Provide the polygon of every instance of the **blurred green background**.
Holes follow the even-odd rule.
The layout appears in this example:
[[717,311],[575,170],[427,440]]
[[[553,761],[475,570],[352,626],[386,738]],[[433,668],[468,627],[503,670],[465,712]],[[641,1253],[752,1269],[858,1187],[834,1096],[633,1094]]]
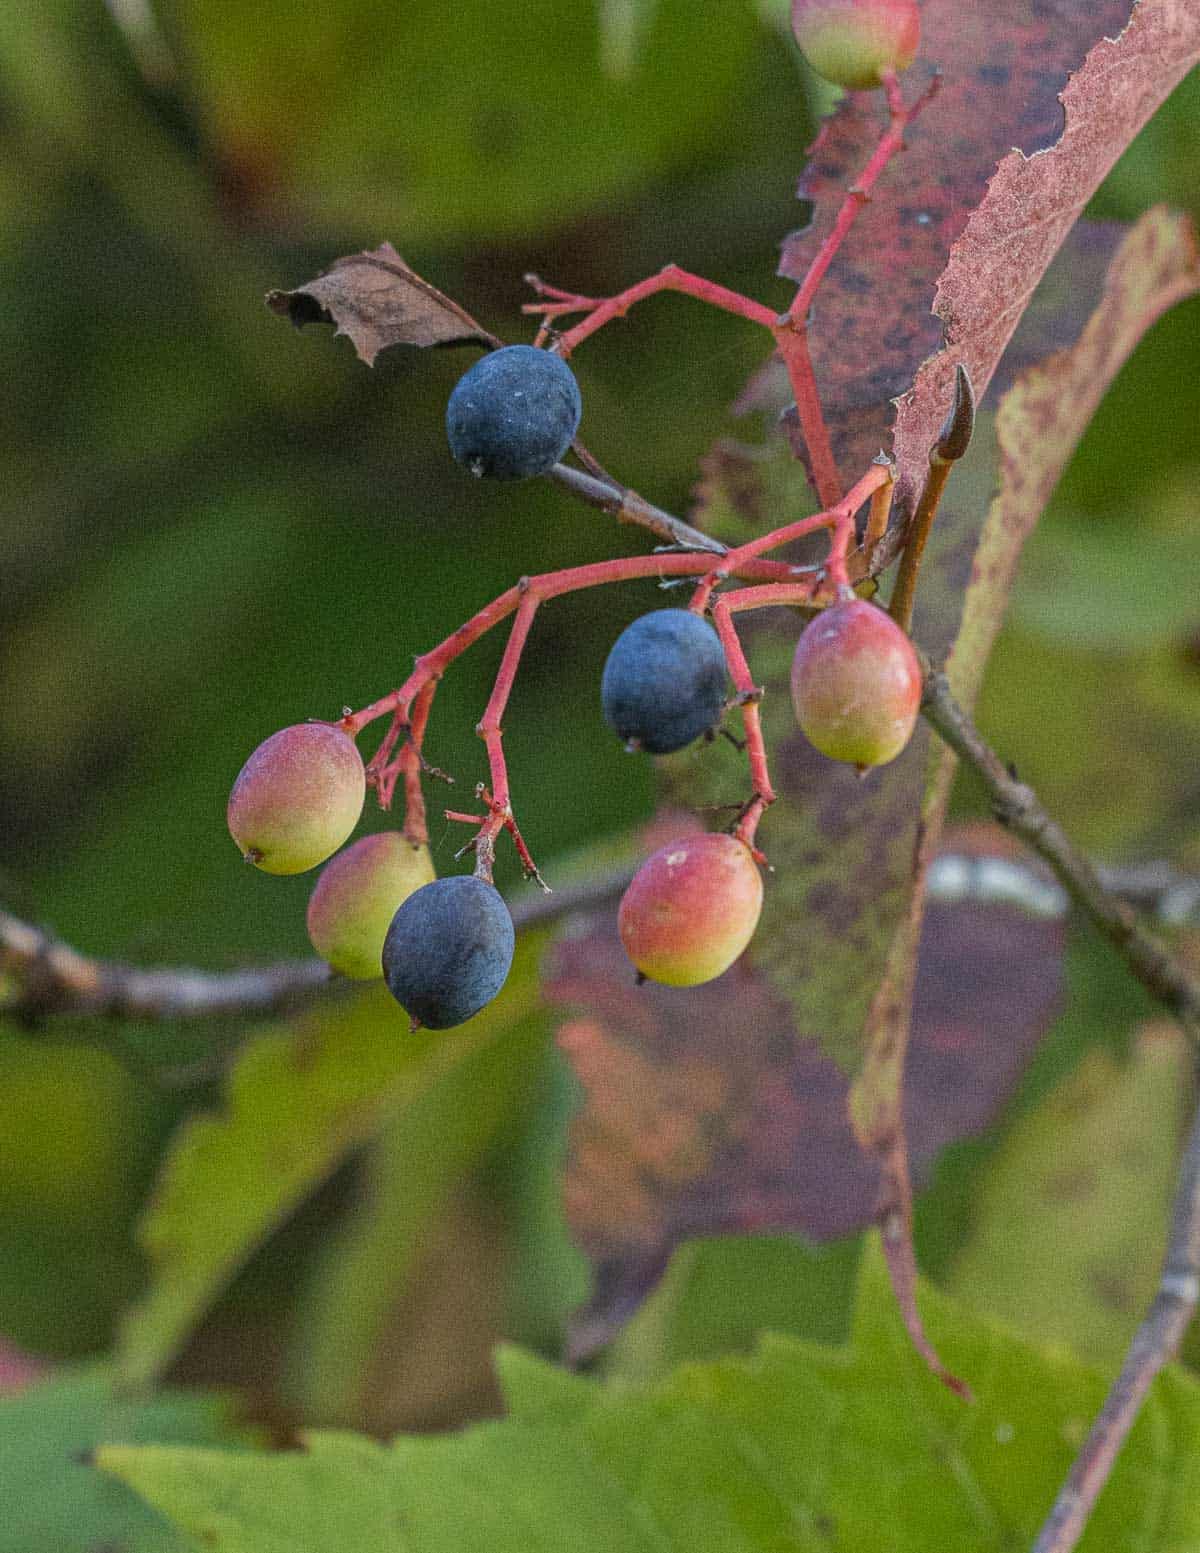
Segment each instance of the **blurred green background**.
[[[789,289],[773,277],[778,241],[800,219],[792,190],[820,105],[773,0],[529,0],[526,4],[265,0],[45,0],[5,7],[0,33],[0,899],[95,954],[218,967],[308,952],[302,919],[310,880],[267,879],[243,868],[223,826],[227,788],[252,746],[280,726],[369,701],[399,682],[412,658],[521,573],[644,548],[638,537],[541,484],[482,489],[450,461],[441,425],[446,395],[474,353],[391,351],[369,372],[327,329],[295,334],[262,306],[267,289],[301,284],[338,255],[385,241],[505,339],[530,339],[524,272],[603,296],[672,261],[783,306]],[[981,722],[1078,838],[1108,860],[1165,856],[1199,867],[1200,632],[1195,499],[1200,469],[1200,306],[1191,302],[1157,325],[1108,398],[1029,552],[981,709]],[[144,1273],[130,1228],[178,1119],[216,1093],[147,1079],[230,1046],[241,1032],[224,1028],[20,1027],[8,1023],[0,1046],[0,1333],[54,1355],[102,1348]],[[647,584],[565,599],[541,617],[508,717],[506,742],[523,830],[544,865],[651,813],[651,774],[624,756],[597,717],[600,664],[616,631],[659,598]],[[680,298],[662,297],[588,344],[575,362],[585,396],[584,441],[617,476],[670,510],[685,511],[701,454],[731,423],[727,408],[764,352],[754,329]],[[517,1242],[554,1211],[542,1134],[560,1127],[570,1098],[549,1068],[472,1162],[480,1172],[444,1209],[460,1283],[487,1285],[495,1259],[480,1228],[504,1200]],[[1200,205],[1200,89],[1187,83],[1112,174],[1092,213],[1128,221],[1155,201]],[[488,640],[455,666],[440,694],[427,751],[469,791],[484,770],[476,725],[502,645]],[[240,1312],[268,1311],[354,1183],[337,1179],[253,1264],[236,1291]],[[483,1324],[550,1341],[558,1315],[526,1263],[508,1255],[510,1306]],[[231,1339],[193,1366],[198,1374],[242,1376],[245,1358]],[[549,1229],[559,1266],[554,1300],[578,1298],[581,1274]],[[434,860],[447,872],[460,837],[433,823]],[[958,812],[983,812],[979,794],[963,782]],[[404,1417],[450,1417],[435,1396]],[[1118,1047],[1144,1009],[1129,1000]]]

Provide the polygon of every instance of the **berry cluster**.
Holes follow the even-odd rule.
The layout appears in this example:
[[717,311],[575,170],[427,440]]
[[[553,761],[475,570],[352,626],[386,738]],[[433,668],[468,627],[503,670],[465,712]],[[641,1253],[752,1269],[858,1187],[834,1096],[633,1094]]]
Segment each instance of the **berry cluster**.
[[[607,301],[578,297],[532,279],[542,299],[527,309],[543,316],[536,344],[494,348],[463,376],[449,398],[445,425],[453,457],[476,476],[512,481],[549,473],[575,444],[583,402],[566,355],[604,323],[656,290],[679,289],[768,327],[791,376],[822,510],[722,553],[680,546],[522,579],[422,656],[401,688],[339,721],[291,726],[268,738],[248,759],[229,796],[228,826],[245,858],[270,873],[298,873],[330,859],[312,892],[307,921],[312,944],[333,969],[349,977],[382,977],[415,1026],[445,1029],[467,1020],[497,996],[511,967],[515,936],[511,914],[491,881],[495,845],[502,830],[510,835],[528,875],[541,880],[512,812],[500,724],[537,608],[567,591],[636,578],[695,580],[688,607],[655,610],[634,621],[617,639],[603,668],[602,715],[629,750],[666,756],[717,732],[728,708],[740,709],[752,789],[727,832],[686,836],[655,851],[634,876],[617,913],[621,941],[639,976],[673,986],[696,986],[724,973],[748,946],[762,910],[764,857],[756,844],[757,825],[774,798],[759,717],[760,696],[733,623],[735,614],[760,607],[802,605],[816,611],[797,642],[790,683],[797,723],[817,749],[862,771],[894,760],[912,735],[921,696],[920,664],[905,631],[913,578],[902,575],[891,614],[855,595],[850,566],[860,510],[869,508],[862,545],[866,554],[886,529],[895,471],[882,457],[843,495],[802,337],[809,301],[833,251],[826,244],[786,316],[674,268]],[[422,781],[431,772],[422,747],[436,686],[449,664],[488,630],[511,616],[513,624],[497,678],[479,726],[491,778],[475,790],[483,813],[444,812],[473,826],[474,875],[436,878],[429,855]],[[884,86],[891,120],[862,182],[869,187],[920,105],[904,109],[895,79],[916,52],[915,0],[794,0],[793,27],[813,66],[843,86]],[[399,785],[404,797],[404,830],[367,836],[339,852],[358,822],[369,785],[385,810]],[[792,567],[764,556],[795,538],[827,530],[829,553],[821,569]],[[365,766],[354,742],[363,728],[390,716],[387,733]],[[588,315],[564,334],[552,336],[550,321],[573,311]],[[841,236],[853,220],[859,188],[838,223]]]

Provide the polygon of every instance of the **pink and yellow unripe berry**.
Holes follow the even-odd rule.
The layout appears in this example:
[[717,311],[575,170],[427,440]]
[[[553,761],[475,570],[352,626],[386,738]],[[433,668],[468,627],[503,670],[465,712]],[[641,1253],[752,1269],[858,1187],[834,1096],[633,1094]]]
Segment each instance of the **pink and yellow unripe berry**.
[[339,726],[316,722],[290,726],[269,737],[251,754],[235,782],[229,798],[227,815],[230,832],[244,857],[268,873],[280,875],[302,873],[327,859],[348,838],[360,818],[365,796],[365,770],[354,740]]
[[618,914],[619,933],[627,955],[644,977],[672,986],[696,986],[723,974],[744,951],[757,927],[763,900],[762,877],[747,845],[729,834],[687,835],[659,849],[638,869],[621,902]]
[[791,674],[792,698],[799,726],[816,748],[831,758],[865,768],[884,764],[895,758],[909,742],[918,715],[922,691],[921,670],[911,641],[890,616],[872,603],[855,599],[828,607],[807,626],[796,647]]
[[382,948],[395,911],[412,893],[436,877],[427,845],[415,845],[398,832],[385,832],[361,838],[326,863],[310,898],[306,926],[315,951],[335,970],[350,978],[367,979],[382,977]]
[[920,34],[919,8],[915,0],[792,0],[792,27],[798,43],[813,70],[832,83],[853,90],[879,87],[882,70],[904,71],[916,56]]

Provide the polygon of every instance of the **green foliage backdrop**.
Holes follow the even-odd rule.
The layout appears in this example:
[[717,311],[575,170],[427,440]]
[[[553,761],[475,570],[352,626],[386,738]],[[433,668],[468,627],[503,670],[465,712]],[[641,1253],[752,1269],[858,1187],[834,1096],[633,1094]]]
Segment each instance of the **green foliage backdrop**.
[[[638,548],[637,538],[543,485],[481,490],[448,459],[443,403],[469,352],[390,352],[368,373],[324,330],[292,334],[261,303],[268,288],[300,283],[338,255],[385,239],[504,338],[526,339],[524,271],[604,295],[672,261],[786,306],[777,243],[802,220],[794,183],[828,95],[804,71],[775,4],[548,0],[527,4],[163,0],[155,9],[49,0],[0,21],[0,904],[98,955],[217,968],[303,953],[307,880],[270,880],[242,867],[224,829],[224,796],[247,751],[278,726],[361,704],[397,684],[417,653],[521,574]],[[588,1274],[564,1229],[557,1187],[574,1090],[535,1002],[534,940],[508,1005],[457,1051],[404,1045],[403,1018],[380,997],[332,1002],[308,1025],[0,1024],[0,1336],[58,1360],[116,1349],[119,1375],[245,1386],[270,1422],[389,1430],[462,1422],[500,1407],[487,1356],[501,1335],[555,1353]],[[978,718],[1076,838],[1108,859],[1163,857],[1199,869],[1200,636],[1194,495],[1200,475],[1200,304],[1189,302],[1157,324],[1106,399],[1027,554]],[[848,1357],[826,1346],[845,1338],[859,1249],[751,1241],[690,1247],[609,1358],[614,1395],[533,1371],[538,1410],[451,1445],[400,1442],[389,1455],[333,1434],[271,1469],[294,1490],[391,1504],[401,1458],[430,1490],[460,1469],[508,1476],[533,1435],[615,1546],[671,1500],[706,1484],[635,1480],[638,1451],[741,1463],[773,1484],[767,1516],[712,1547],[822,1547],[821,1518],[889,1483],[792,1481],[779,1437],[749,1439],[758,1392],[804,1386],[832,1438],[867,1344],[887,1351],[889,1406],[927,1384],[872,1316],[869,1280]],[[922,1261],[970,1308],[1109,1366],[1134,1321],[1158,1242],[1143,1223],[1128,1241],[1113,1226],[1165,1203],[1176,1053],[1138,1036],[1148,1011],[1082,935],[1068,957],[1074,1009],[1050,1035],[1004,1129],[945,1155],[918,1217]],[[567,599],[541,615],[505,731],[525,832],[559,880],[617,853],[652,810],[651,774],[618,749],[597,715],[600,663],[618,629],[661,598],[648,584]],[[749,326],[667,296],[590,342],[578,360],[588,444],[621,479],[673,511],[686,511],[701,457],[719,434],[747,435],[728,409],[764,352]],[[213,1547],[270,1548],[269,1493],[239,1457],[112,1448],[104,1464],[193,1534],[234,1494],[246,1516],[217,1526]],[[1200,82],[1188,81],[1120,162],[1088,214],[1124,222],[1160,200],[1200,214]],[[879,1456],[879,1474],[962,1469],[922,1534],[945,1546],[1009,1547],[1030,1516],[975,1480],[971,1438],[956,1438],[934,1393],[919,1461]],[[65,1441],[229,1441],[216,1411],[164,1393],[162,1428],[107,1398],[108,1372],[83,1370],[44,1403]],[[1127,1475],[1145,1547],[1200,1547],[1172,1473],[1196,1443],[1194,1384],[1175,1374],[1161,1388],[1152,1461]],[[1048,1163],[1064,1134],[1089,1151],[1116,1128],[1128,1153],[1087,1183],[1098,1244],[1033,1277],[1003,1227],[1017,1196],[1032,1245],[1057,1236],[1063,1210]],[[1077,1399],[1037,1425],[1066,1438],[1099,1395],[1092,1374],[961,1319],[946,1334],[1016,1408],[1020,1380]],[[452,669],[428,753],[469,791],[485,771],[475,730],[500,648],[487,642]],[[135,1502],[94,1473],[81,1493],[89,1548],[114,1535],[149,1553],[180,1542],[121,1519]],[[674,1366],[749,1348],[760,1325],[791,1332],[746,1365]],[[346,1548],[463,1546],[425,1532],[383,1545],[367,1530]],[[232,1119],[212,1123],[225,1073],[240,1044]],[[551,1504],[524,1547],[565,1545]],[[431,842],[445,872],[461,839],[435,820]],[[986,812],[969,776],[954,793],[958,818]],[[23,1553],[68,1546],[21,1530]],[[186,1141],[163,1182],[157,1173],[181,1126]],[[735,1486],[719,1504],[732,1525],[745,1509]],[[44,1463],[12,1468],[28,1493]],[[774,1291],[744,1308],[746,1285]]]

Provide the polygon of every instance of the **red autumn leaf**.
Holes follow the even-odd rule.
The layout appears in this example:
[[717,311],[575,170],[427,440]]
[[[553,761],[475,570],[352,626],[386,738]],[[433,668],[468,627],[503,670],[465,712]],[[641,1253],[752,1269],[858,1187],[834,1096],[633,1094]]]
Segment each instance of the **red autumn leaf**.
[[963,361],[981,395],[1040,278],[1075,223],[1079,213],[1126,146],[1181,79],[1200,59],[1200,9],[1194,0],[1142,0],[1120,38],[1100,40],[1061,94],[1066,124],[1054,147],[1031,155],[1011,149],[990,180],[983,201],[973,210],[938,282],[933,307],[945,335],[945,348],[921,366],[912,389],[903,396],[896,416],[894,450],[899,464],[899,500],[919,487],[928,452],[949,399],[956,364]]
[[[937,284],[971,212],[979,205],[999,161],[1016,145],[1029,154],[1054,141],[1063,125],[1059,95],[1068,77],[1098,40],[1120,32],[1130,17],[1130,0],[1098,0],[1086,6],[1058,4],[1032,7],[1024,0],[993,0],[988,5],[964,6],[957,0],[926,0],[922,7],[922,56],[902,80],[906,100],[912,100],[936,68],[942,88],[907,132],[907,147],[887,169],[816,294],[810,333],[812,356],[843,474],[864,468],[879,447],[889,445],[893,398],[909,390],[921,364],[941,343],[942,325],[932,311]],[[797,192],[814,206],[814,222],[785,244],[779,273],[799,281],[834,221],[842,198],[867,161],[885,121],[878,93],[854,93],[847,96],[821,132]],[[1106,137],[1089,189],[1094,186],[1131,137]],[[923,459],[949,400],[947,379],[934,424],[919,457]],[[1015,293],[992,292],[984,306],[1007,310]],[[980,392],[995,363],[994,357],[975,383]],[[1027,299],[1033,288],[1022,279],[1018,294]],[[1048,247],[1037,275],[1054,250]]]
[[[821,1241],[852,1232],[875,1218],[880,1181],[880,1162],[856,1140],[847,1112],[850,1078],[813,1042],[796,1039],[790,1009],[744,961],[707,988],[688,991],[636,984],[608,911],[552,950],[547,991],[555,1002],[584,1012],[563,1022],[558,1036],[583,1086],[584,1102],[572,1125],[565,1198],[574,1234],[597,1265],[605,1298],[622,1304],[646,1291],[676,1243],[695,1234],[785,1228]],[[943,1146],[987,1129],[1001,1110],[1060,1002],[1063,924],[1030,916],[1014,906],[972,904],[931,907],[922,941],[905,1110],[915,1173],[921,1180]],[[612,1309],[591,1312],[605,1324]]]

